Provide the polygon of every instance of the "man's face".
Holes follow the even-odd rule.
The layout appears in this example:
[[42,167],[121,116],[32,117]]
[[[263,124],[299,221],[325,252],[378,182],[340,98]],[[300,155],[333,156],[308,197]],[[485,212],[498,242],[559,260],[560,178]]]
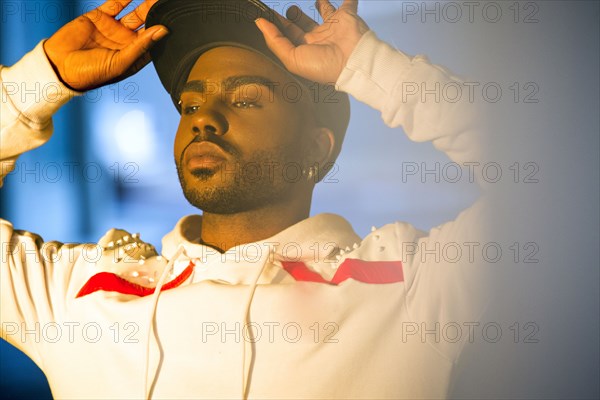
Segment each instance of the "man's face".
[[186,199],[193,205],[207,212],[226,214],[243,212],[264,207],[288,199],[308,187],[301,171],[307,167],[303,156],[308,137],[307,133],[314,125],[311,116],[308,93],[304,92],[300,101],[296,101],[301,86],[288,74],[258,53],[237,47],[218,47],[203,54],[196,62],[181,95],[181,118],[174,144],[174,155],[179,177]]

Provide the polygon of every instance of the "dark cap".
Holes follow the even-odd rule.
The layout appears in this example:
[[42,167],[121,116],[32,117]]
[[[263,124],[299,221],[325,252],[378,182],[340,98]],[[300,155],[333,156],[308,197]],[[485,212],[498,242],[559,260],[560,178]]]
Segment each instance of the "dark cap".
[[[156,25],[165,25],[171,33],[153,46],[150,52],[155,67],[162,84],[171,96],[173,102],[180,113],[179,99],[181,91],[193,66],[200,55],[213,48],[221,46],[238,46],[254,50],[268,58],[287,71],[279,59],[268,49],[263,36],[254,21],[260,16],[274,23],[281,29],[280,23],[273,10],[259,0],[159,0],[150,10],[146,19],[146,28]],[[309,89],[307,93],[311,95],[311,101],[315,103],[316,115],[319,125],[331,129],[336,138],[336,146],[334,150],[334,158],[338,155],[349,122],[350,108],[348,96],[344,93],[335,91],[333,84],[322,85],[289,73]]]

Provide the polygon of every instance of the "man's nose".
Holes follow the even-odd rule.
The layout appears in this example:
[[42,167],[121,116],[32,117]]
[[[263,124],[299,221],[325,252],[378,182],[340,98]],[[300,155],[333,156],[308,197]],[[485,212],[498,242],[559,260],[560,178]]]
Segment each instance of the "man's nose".
[[229,126],[227,120],[223,114],[219,112],[216,108],[212,108],[208,105],[205,105],[197,111],[192,123],[192,131],[195,136],[200,135],[212,135],[223,136],[228,132]]

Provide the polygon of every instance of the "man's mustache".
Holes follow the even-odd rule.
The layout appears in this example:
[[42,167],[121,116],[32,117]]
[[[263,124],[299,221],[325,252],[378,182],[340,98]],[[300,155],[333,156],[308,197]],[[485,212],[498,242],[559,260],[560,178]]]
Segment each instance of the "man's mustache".
[[208,136],[202,135],[196,135],[185,147],[180,156],[180,165],[182,165],[183,159],[188,147],[194,143],[207,142],[214,144],[218,146],[226,153],[234,156],[235,157],[239,157],[239,151],[232,145],[218,136],[212,135]]
[[228,142],[224,140],[219,136],[212,135],[209,137],[202,137],[205,135],[198,135],[185,147],[183,154],[191,144],[195,143],[206,142],[214,144],[218,146],[226,153],[235,156],[239,156],[239,151],[232,145]]

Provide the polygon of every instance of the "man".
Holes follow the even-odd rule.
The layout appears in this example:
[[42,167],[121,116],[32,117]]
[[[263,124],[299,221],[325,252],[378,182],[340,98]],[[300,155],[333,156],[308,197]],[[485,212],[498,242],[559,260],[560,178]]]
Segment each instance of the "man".
[[[0,70],[4,83],[36,80],[61,83],[52,102],[31,105],[14,94],[2,103],[2,172],[7,173],[19,154],[42,144],[51,136],[51,115],[74,94],[128,77],[153,59],[161,80],[182,114],[174,145],[175,160],[185,197],[204,212],[202,216],[185,216],[164,239],[161,254],[134,234],[112,229],[96,244],[67,245],[43,240],[2,220],[2,337],[22,350],[44,370],[56,398],[437,398],[447,396],[454,364],[485,306],[485,270],[477,260],[422,257],[421,251],[449,243],[479,243],[486,218],[481,202],[461,214],[456,220],[424,233],[403,222],[386,225],[361,240],[343,218],[328,213],[309,218],[312,190],[339,153],[348,118],[344,95],[336,92],[336,102],[309,97],[311,85],[335,82],[336,88],[379,109],[389,126],[402,125],[412,140],[430,140],[457,162],[478,158],[477,134],[466,103],[429,103],[413,97],[403,101],[401,82],[456,82],[446,71],[429,63],[424,57],[410,57],[381,42],[357,15],[357,2],[346,0],[337,10],[326,0],[316,2],[323,22],[320,26],[303,14],[293,22],[278,17],[256,0],[224,3],[165,0],[144,2],[126,17],[115,19],[128,1],[110,1],[67,25],[10,68]],[[272,168],[249,179],[235,171],[256,164]],[[292,99],[281,89],[295,84],[303,95]],[[295,177],[282,173],[291,164],[299,167]]]

